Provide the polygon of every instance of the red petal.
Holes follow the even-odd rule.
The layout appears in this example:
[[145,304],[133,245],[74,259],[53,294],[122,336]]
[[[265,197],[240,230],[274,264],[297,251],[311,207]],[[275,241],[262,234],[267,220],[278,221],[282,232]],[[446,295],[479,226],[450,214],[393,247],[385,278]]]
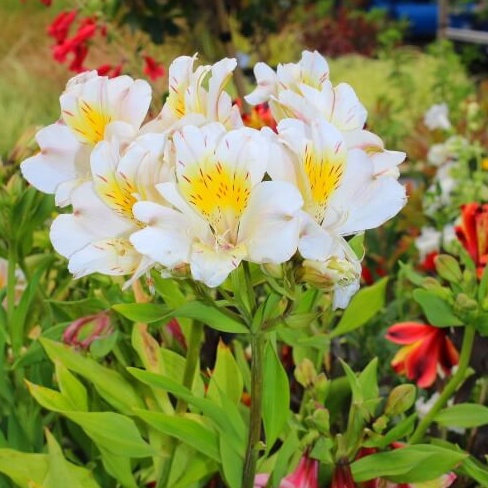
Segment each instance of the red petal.
[[452,367],[458,364],[459,360],[459,354],[457,350],[448,337],[446,335],[444,342],[441,347],[439,357],[439,362],[442,368],[446,373],[450,373]]
[[418,347],[412,348],[411,352],[405,360],[405,367],[408,378],[416,381],[417,385],[422,388],[427,388],[433,384],[437,375],[437,366],[439,359],[439,354],[441,343],[439,339],[443,337],[436,333],[418,343]]
[[392,342],[398,344],[410,344],[423,339],[429,336],[435,328],[429,325],[412,322],[401,322],[403,323],[398,323],[390,327],[387,331],[385,337]]

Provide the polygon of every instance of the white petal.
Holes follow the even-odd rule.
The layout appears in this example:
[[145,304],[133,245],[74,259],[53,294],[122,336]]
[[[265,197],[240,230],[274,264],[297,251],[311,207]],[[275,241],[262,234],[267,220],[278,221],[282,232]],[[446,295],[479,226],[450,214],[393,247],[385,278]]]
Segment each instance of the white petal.
[[359,129],[363,129],[367,116],[367,111],[361,103],[351,86],[343,82],[334,88],[335,99],[331,122],[341,130],[345,131]]
[[398,213],[406,202],[406,194],[405,187],[399,184],[396,179],[388,176],[376,178],[373,172],[374,168],[372,161],[362,150],[349,150],[348,159],[344,176],[340,186],[333,194],[328,206],[323,226],[328,227],[328,218],[333,218],[335,226],[338,214],[345,220],[334,229],[342,235],[349,235],[361,231],[377,227]]
[[227,251],[217,250],[213,247],[199,243],[193,245],[190,263],[191,273],[194,279],[202,282],[211,288],[216,287],[223,283],[229,274],[240,264],[245,252],[243,248],[237,248]]
[[[42,192],[54,194],[58,185],[67,181],[76,179],[77,175],[75,162],[77,154],[81,150],[81,145],[73,135],[68,127],[61,124],[57,123],[48,126],[40,130],[36,135],[36,140],[40,147],[40,153],[27,159],[21,165],[21,170],[24,177],[31,184]],[[86,163],[88,166],[88,159]]]
[[335,243],[334,238],[330,233],[316,223],[308,214],[302,213],[300,238],[298,246],[298,249],[303,258],[319,261],[324,261],[329,258],[333,251]]
[[258,62],[254,68],[254,73],[257,83],[256,89],[250,94],[244,97],[248,104],[255,105],[267,101],[270,95],[275,93],[277,81],[277,75],[273,69],[263,62]]
[[134,214],[138,220],[150,226],[132,234],[130,239],[135,248],[141,253],[169,268],[173,268],[182,263],[188,263],[191,245],[191,239],[188,232],[189,224],[184,215],[177,211],[151,202],[139,202],[134,205]]
[[127,239],[110,238],[93,242],[74,254],[70,259],[68,268],[75,278],[79,278],[92,273],[98,272],[107,275],[124,275],[133,274],[139,265],[141,260],[141,256],[133,247]]
[[248,207],[241,219],[238,238],[238,242],[247,245],[247,260],[258,263],[281,263],[290,259],[297,249],[300,226],[299,211],[303,204],[302,198],[297,188],[290,183],[274,181],[267,181],[257,185],[252,193]]

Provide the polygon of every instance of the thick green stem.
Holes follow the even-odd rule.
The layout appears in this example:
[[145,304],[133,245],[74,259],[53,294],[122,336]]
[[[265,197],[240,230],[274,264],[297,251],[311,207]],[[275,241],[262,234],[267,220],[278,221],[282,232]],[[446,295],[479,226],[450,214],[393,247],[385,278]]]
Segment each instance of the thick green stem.
[[266,341],[266,335],[259,332],[251,333],[251,348],[252,352],[251,367],[251,397],[250,420],[249,433],[244,466],[242,488],[253,488],[259,451],[261,436],[262,401],[263,389],[263,365],[264,349]]
[[15,296],[16,278],[15,274],[16,264],[16,252],[14,243],[10,243],[8,251],[7,289],[6,292],[7,310],[8,324],[10,336],[14,357],[17,358],[19,352],[22,344],[22,338],[19,345],[19,338],[18,340],[19,333],[18,329],[21,324],[13,324],[13,318],[15,310]]
[[417,443],[421,441],[430,425],[438,413],[447,403],[452,396],[465,380],[466,374],[468,368],[473,346],[475,334],[475,329],[470,326],[465,326],[464,335],[461,350],[459,362],[457,370],[445,387],[443,391],[433,406],[424,418],[419,423],[410,440],[411,444]]
[[[202,322],[194,321],[191,328],[188,338],[187,352],[183,377],[183,386],[191,390],[196,372],[199,364],[201,343],[202,343],[204,328]],[[169,447],[170,455],[167,462],[165,463],[162,471],[158,479],[157,488],[167,488],[172,467],[172,463],[176,450],[178,444],[176,440],[172,439]],[[187,409],[187,402],[181,399],[178,399],[175,411],[176,414],[183,414]]]

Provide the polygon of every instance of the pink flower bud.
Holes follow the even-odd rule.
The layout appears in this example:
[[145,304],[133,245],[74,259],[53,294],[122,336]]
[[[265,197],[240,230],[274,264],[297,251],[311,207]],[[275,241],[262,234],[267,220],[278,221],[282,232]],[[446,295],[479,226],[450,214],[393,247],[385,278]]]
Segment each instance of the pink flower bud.
[[100,313],[83,317],[76,320],[69,325],[65,330],[63,334],[63,342],[69,345],[80,347],[84,349],[88,349],[92,342],[99,338],[106,337],[112,333],[114,329],[111,324],[110,318],[108,312],[100,312]]

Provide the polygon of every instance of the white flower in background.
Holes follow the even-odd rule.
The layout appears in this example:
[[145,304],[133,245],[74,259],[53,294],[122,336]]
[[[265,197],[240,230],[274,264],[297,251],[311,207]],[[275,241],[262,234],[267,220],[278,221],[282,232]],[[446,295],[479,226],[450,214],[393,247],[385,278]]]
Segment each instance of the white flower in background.
[[144,126],[143,132],[160,132],[177,130],[185,125],[195,125],[200,126],[212,122],[220,122],[228,129],[243,127],[243,124],[238,107],[232,104],[232,100],[229,94],[223,90],[230,79],[237,64],[235,59],[225,58],[212,65],[198,66],[194,72],[195,57],[181,56],[175,59],[171,64],[168,71],[169,83],[169,93],[161,112],[155,119]]
[[151,86],[144,80],[134,80],[126,75],[111,79],[98,75],[93,71],[78,75],[69,81],[65,91],[60,98],[61,112],[61,120],[40,130],[36,137],[41,152],[21,163],[21,169],[24,177],[34,186],[43,192],[56,194],[56,205],[64,206],[69,204],[72,190],[90,178],[90,152],[96,144],[103,140],[108,140],[115,136],[121,141],[130,142],[136,135],[147,113],[151,97]]
[[425,261],[426,256],[434,252],[440,252],[441,248],[444,247],[456,239],[455,228],[453,225],[446,225],[442,231],[439,231],[431,227],[423,227],[419,236],[415,240],[415,245],[419,253],[419,257],[421,261]]
[[459,159],[461,153],[469,148],[469,142],[464,137],[456,135],[450,137],[443,143],[435,144],[429,148],[427,156],[428,162],[435,166],[440,166],[448,162]]
[[427,193],[435,195],[435,199],[431,202],[424,205],[424,210],[427,215],[432,215],[442,207],[450,204],[451,200],[451,195],[457,184],[456,180],[452,177],[451,172],[456,167],[457,161],[452,161],[443,165],[438,169],[431,186],[427,189]]
[[155,191],[155,183],[174,180],[173,173],[162,159],[167,139],[161,134],[149,134],[137,138],[122,154],[120,144],[114,139],[100,142],[93,151],[91,157],[91,167],[93,182],[88,181],[74,190],[72,196],[73,214],[64,214],[57,217],[51,226],[51,238],[54,248],[61,254],[69,259],[69,270],[77,278],[96,272],[111,275],[134,275],[138,277],[152,264],[151,260],[143,256],[135,250],[129,239],[132,233],[141,229],[142,225],[133,217],[132,208],[137,199],[154,198],[164,204],[163,198]]
[[364,129],[368,113],[349,84],[341,83],[334,88],[329,79],[329,68],[325,59],[317,52],[304,51],[300,63],[279,64],[276,73],[264,63],[256,63],[255,72],[258,86],[251,94],[245,97],[247,102],[254,105],[265,101],[269,102],[274,117],[278,122],[286,118],[296,118],[310,124],[317,118],[324,118],[343,133],[347,147],[361,149],[367,152],[374,161],[376,174],[390,173],[397,176],[399,174],[397,166],[404,161],[406,153],[386,150],[382,141],[378,136]]
[[448,130],[452,127],[448,117],[449,110],[446,103],[441,104],[435,104],[430,107],[426,112],[424,116],[424,124],[431,130],[441,129],[442,130]]
[[281,263],[291,259],[298,245],[299,223],[298,214],[303,202],[300,194],[294,186],[286,182],[262,181],[266,171],[267,155],[267,143],[259,132],[248,128],[244,128],[227,132],[222,124],[214,123],[201,128],[187,126],[174,135],[177,165],[176,170],[177,182],[157,185],[161,195],[175,207],[171,208],[152,202],[138,202],[134,207],[134,215],[141,221],[147,224],[146,228],[131,235],[131,241],[137,250],[170,270],[189,264],[193,278],[211,287],[219,286],[243,260],[259,263]]

